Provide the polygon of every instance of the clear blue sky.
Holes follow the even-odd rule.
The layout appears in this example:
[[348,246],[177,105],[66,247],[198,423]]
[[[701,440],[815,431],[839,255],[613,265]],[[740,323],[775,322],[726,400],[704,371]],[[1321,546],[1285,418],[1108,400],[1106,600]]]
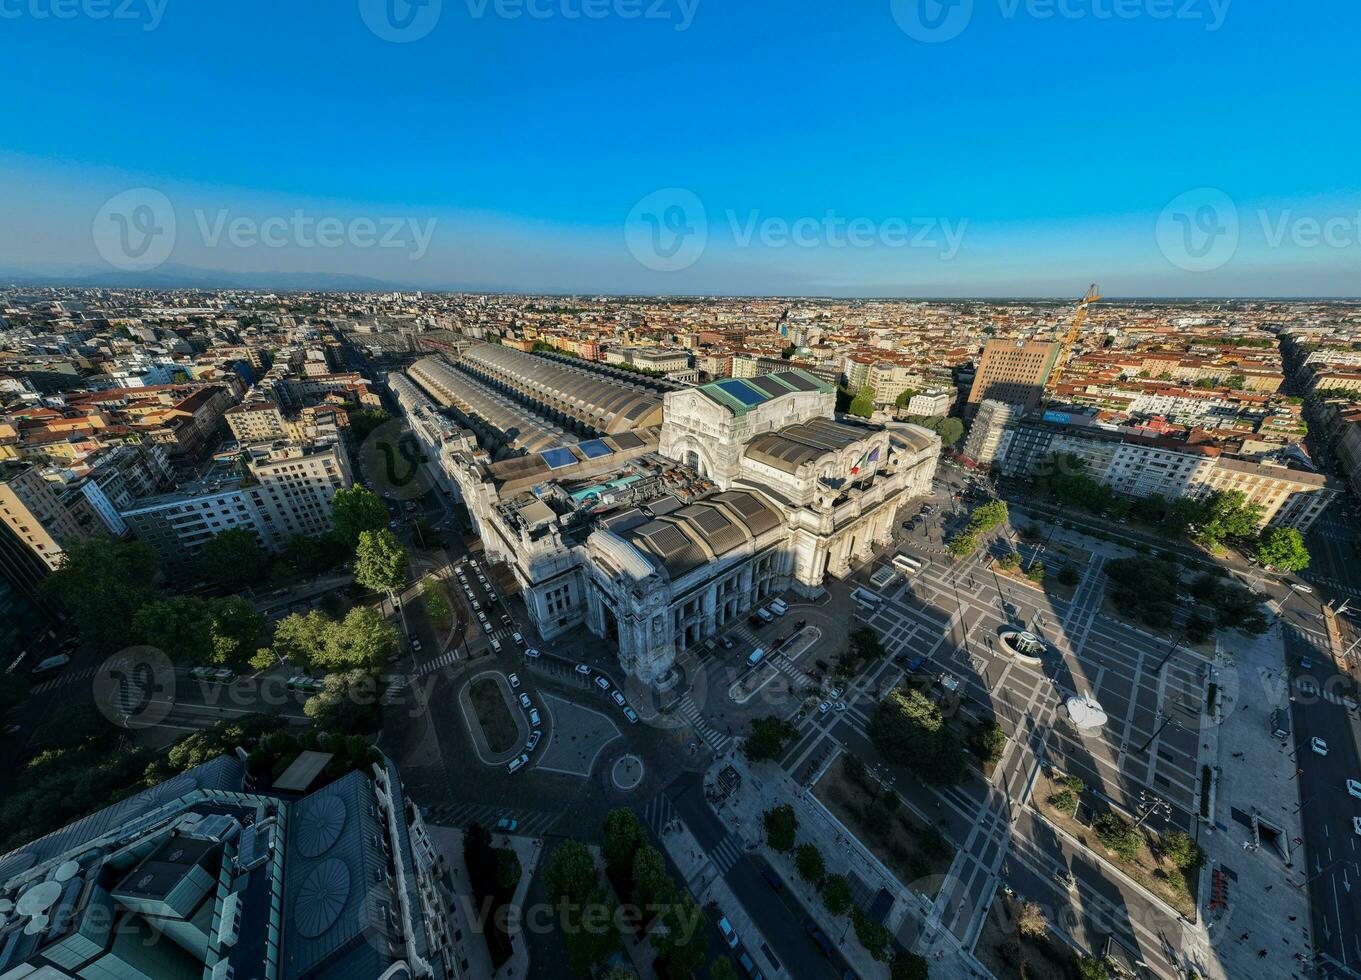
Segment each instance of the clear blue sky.
[[[908,36],[917,0],[595,0],[604,18],[572,17],[584,0],[530,0],[545,17],[499,17],[494,0],[445,0],[428,35],[405,44],[382,40],[365,23],[362,0],[123,0],[134,19],[96,19],[97,0],[78,0],[74,19],[46,17],[53,0],[0,0],[0,50],[7,94],[0,148],[0,222],[0,270],[51,272],[108,268],[90,233],[101,204],[126,188],[152,187],[173,202],[177,233],[171,265],[238,271],[346,272],[429,287],[535,290],[930,295],[1078,294],[1095,279],[1109,295],[1356,295],[1361,264],[1360,77],[1351,48],[1361,31],[1361,5],[1330,0],[1284,6],[1259,0],[1065,0],[1075,17],[1036,15],[1058,7],[1046,0],[977,0],[957,37],[929,44]],[[430,245],[419,254],[395,248],[254,247],[207,241],[201,225],[221,212],[256,222],[301,210],[310,216],[435,221]],[[1180,194],[1200,187],[1222,191],[1238,214],[1237,247],[1207,270],[1160,245],[1160,214]],[[683,269],[660,270],[629,247],[647,239],[649,209],[634,204],[661,188],[683,188],[702,204],[707,244]],[[834,247],[821,223],[804,246],[779,244],[778,224],[831,213],[873,229],[867,247]],[[922,247],[894,245],[881,230],[903,221]],[[1308,221],[1333,222],[1328,243],[1310,244]],[[743,234],[776,222],[775,237]],[[659,17],[622,16],[652,6]]]

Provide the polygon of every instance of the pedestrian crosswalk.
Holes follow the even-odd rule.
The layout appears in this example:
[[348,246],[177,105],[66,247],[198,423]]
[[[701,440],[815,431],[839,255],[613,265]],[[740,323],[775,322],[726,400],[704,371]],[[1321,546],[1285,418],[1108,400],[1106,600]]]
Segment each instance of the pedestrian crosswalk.
[[450,666],[460,658],[460,649],[456,647],[435,658],[420,665],[416,669],[417,675],[427,675],[446,666]]
[[660,793],[643,806],[643,821],[656,837],[660,838],[666,832],[668,825],[677,819],[676,811],[669,797]]
[[60,674],[33,687],[31,693],[37,694],[76,682],[89,679],[97,672],[98,668],[92,667],[77,672]]
[[1361,597],[1361,591],[1355,583],[1341,580],[1327,576],[1316,575],[1308,577],[1311,582],[1324,585],[1334,591],[1342,592],[1352,596]]
[[464,802],[432,805],[423,810],[425,822],[437,826],[466,827],[474,822],[495,832],[497,821],[504,818],[517,820],[516,835],[535,836],[547,833],[560,817],[560,813],[510,809],[493,805]]
[[710,856],[721,876],[725,876],[742,856],[742,848],[740,842],[729,832],[710,852]]
[[1346,706],[1346,698],[1342,695],[1333,690],[1320,689],[1311,679],[1301,677],[1295,680],[1294,685],[1299,692],[1307,697],[1314,698],[1320,698],[1334,704]]
[[693,728],[698,736],[704,740],[716,754],[723,752],[732,741],[732,737],[725,735],[707,723],[691,695],[687,693],[680,700],[677,705],[677,711]]

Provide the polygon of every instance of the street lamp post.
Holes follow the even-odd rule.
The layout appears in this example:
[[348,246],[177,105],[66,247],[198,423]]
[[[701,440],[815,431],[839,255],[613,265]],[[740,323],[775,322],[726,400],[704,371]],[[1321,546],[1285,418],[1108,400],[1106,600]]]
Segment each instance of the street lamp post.
[[1176,640],[1159,662],[1154,672],[1159,673],[1173,653],[1182,645],[1186,638],[1186,634],[1184,633],[1176,639]]
[[1162,723],[1136,751],[1136,754],[1144,754],[1151,744],[1172,720],[1172,716],[1164,714]]

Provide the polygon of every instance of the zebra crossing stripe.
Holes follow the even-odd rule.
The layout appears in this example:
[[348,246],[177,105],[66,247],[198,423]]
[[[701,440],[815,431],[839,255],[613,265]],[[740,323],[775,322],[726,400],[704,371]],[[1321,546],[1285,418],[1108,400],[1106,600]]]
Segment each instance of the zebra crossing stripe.
[[718,732],[706,723],[700,711],[688,693],[679,701],[679,709],[682,716],[691,723],[697,734],[716,752],[720,752],[730,743],[731,738]]

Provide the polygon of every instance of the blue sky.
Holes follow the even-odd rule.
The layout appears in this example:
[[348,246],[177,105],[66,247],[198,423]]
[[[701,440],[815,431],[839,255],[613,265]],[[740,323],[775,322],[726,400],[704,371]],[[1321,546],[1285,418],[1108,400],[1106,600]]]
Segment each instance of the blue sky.
[[[0,271],[108,272],[108,200],[132,188],[163,194],[176,233],[165,266],[246,272],[337,272],[432,288],[626,292],[802,293],[864,295],[1070,295],[1099,280],[1108,295],[1355,295],[1361,263],[1361,130],[1353,123],[1361,81],[1347,44],[1361,34],[1359,5],[1333,0],[1283,6],[1254,0],[958,0],[948,9],[931,0],[726,0],[429,0],[404,36],[387,16],[406,16],[406,0],[236,0],[69,0],[75,16],[54,17],[51,0],[0,0],[0,45],[8,94],[0,152]],[[322,248],[290,224],[294,215],[343,224],[342,242]],[[391,233],[382,248],[365,242],[367,222]],[[277,235],[266,246],[251,236],[273,218]],[[920,37],[938,13],[949,37]],[[210,231],[236,220],[244,230],[233,240]],[[857,221],[855,245],[838,231]]]

